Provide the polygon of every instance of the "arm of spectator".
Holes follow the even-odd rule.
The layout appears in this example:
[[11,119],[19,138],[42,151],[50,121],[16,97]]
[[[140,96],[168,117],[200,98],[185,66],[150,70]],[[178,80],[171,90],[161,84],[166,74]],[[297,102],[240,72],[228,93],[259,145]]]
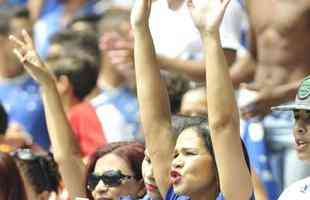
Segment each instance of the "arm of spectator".
[[255,170],[252,169],[252,179],[254,190],[254,192],[255,200],[268,200],[268,199],[263,183],[261,181],[260,177],[256,174]]
[[[164,55],[158,55],[158,63],[161,68],[162,69],[173,72],[177,72],[185,75],[191,79],[198,81],[204,81],[205,79],[205,70],[204,63],[203,61],[189,60],[178,58],[171,58]],[[228,49],[224,49],[225,56],[229,64],[229,66],[234,62],[236,55],[236,51],[234,50]]]
[[27,6],[30,12],[31,19],[34,21],[35,21],[39,18],[41,11],[42,8],[44,3],[44,0],[28,0]]
[[203,40],[205,61],[205,65],[208,72],[206,75],[206,80],[208,108],[208,112],[210,131],[219,175],[220,189],[226,199],[233,200],[248,200],[252,195],[253,191],[252,187],[251,176],[246,163],[241,144],[239,126],[239,116],[232,83],[229,74],[228,68],[220,42],[219,29],[225,10],[230,0],[224,0],[221,4],[221,0],[216,0],[210,1],[206,0],[198,5],[193,5],[192,0],[188,0],[188,5],[194,22],[200,33]]
[[165,196],[169,186],[169,175],[176,138],[171,132],[171,118],[169,101],[167,91],[161,79],[155,51],[148,23],[148,20],[151,8],[152,0],[137,0],[133,8],[131,15],[131,23],[133,28],[134,38],[134,56],[138,98],[140,109],[140,116],[146,144],[152,163],[157,184],[162,195]]
[[240,108],[241,112],[241,116],[246,119],[247,119],[255,117],[263,117],[270,113],[271,111],[271,107],[277,106],[294,100],[301,80],[271,88],[269,87],[263,88],[259,88],[258,86],[251,84],[244,84],[243,83],[242,88],[253,91],[257,93],[255,98],[250,102],[246,105]]
[[254,78],[256,68],[256,64],[255,62],[249,53],[247,53],[237,58],[235,63],[231,66],[229,71],[232,81],[234,88],[239,88],[239,86],[241,83],[248,82],[252,81]]
[[84,171],[84,166],[81,155],[63,108],[53,77],[40,59],[35,50],[32,40],[26,31],[22,31],[23,41],[11,35],[10,39],[16,46],[14,52],[24,66],[26,70],[41,86],[41,93],[43,100],[49,134],[51,141],[55,159],[59,165],[59,169],[64,180],[65,185],[68,190],[71,197],[73,198],[79,196],[85,196],[85,192],[83,186]]

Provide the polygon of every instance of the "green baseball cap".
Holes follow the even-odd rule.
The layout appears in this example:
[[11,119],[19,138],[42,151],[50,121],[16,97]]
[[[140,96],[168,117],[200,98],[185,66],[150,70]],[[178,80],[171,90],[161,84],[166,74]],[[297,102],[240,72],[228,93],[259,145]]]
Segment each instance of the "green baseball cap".
[[307,76],[301,83],[298,89],[297,96],[296,94],[295,102],[292,104],[274,107],[270,108],[274,111],[282,111],[301,110],[309,110],[310,112],[310,76]]

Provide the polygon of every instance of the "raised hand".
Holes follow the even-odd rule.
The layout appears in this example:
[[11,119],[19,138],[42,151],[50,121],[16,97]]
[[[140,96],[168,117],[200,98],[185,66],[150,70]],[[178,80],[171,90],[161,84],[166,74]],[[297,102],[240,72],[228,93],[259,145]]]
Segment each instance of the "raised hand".
[[150,14],[152,2],[152,0],[136,0],[134,5],[131,11],[131,22],[132,28],[147,27],[148,25],[148,21]]
[[201,33],[218,33],[221,22],[228,4],[229,4],[230,0],[200,0],[198,1],[194,4],[193,0],[187,0],[187,5],[190,12],[192,18],[196,26]]
[[14,54],[17,56],[20,61],[24,66],[26,70],[32,77],[34,79],[40,84],[46,84],[51,82],[49,81],[53,81],[53,77],[51,73],[48,70],[40,58],[35,50],[33,42],[31,38],[28,33],[24,30],[22,32],[23,39],[19,39],[11,34],[8,38],[14,43],[16,47],[13,50]]

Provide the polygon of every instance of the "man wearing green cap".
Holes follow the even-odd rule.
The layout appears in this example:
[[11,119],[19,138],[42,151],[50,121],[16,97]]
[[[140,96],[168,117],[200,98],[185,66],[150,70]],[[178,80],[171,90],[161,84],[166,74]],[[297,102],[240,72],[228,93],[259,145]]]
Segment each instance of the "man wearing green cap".
[[[275,107],[272,108],[273,111],[293,111],[295,120],[294,129],[295,146],[299,159],[305,161],[310,161],[310,75],[303,80],[298,89],[295,101],[293,104]],[[289,186],[282,194],[278,200],[289,200],[293,199],[300,200],[310,200],[310,176],[297,182]]]

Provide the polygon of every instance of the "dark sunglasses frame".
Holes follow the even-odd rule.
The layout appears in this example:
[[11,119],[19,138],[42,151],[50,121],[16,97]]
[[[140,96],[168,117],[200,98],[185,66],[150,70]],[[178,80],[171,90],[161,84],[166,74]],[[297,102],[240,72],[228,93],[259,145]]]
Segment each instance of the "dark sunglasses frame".
[[93,191],[101,179],[101,182],[102,180],[104,184],[109,187],[117,187],[121,185],[123,180],[130,179],[134,178],[133,177],[133,176],[123,174],[121,171],[122,170],[110,170],[105,172],[101,175],[91,174],[87,179],[87,188],[88,190]]

